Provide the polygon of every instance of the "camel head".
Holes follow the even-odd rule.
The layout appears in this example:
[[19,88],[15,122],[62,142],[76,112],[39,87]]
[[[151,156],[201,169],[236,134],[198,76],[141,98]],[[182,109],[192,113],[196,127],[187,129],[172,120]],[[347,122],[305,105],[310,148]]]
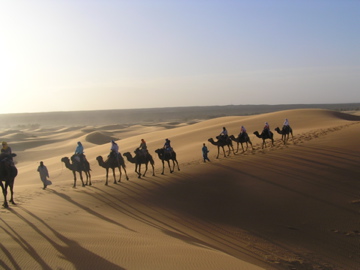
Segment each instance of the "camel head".
[[97,158],[96,156],[96,160],[99,162],[103,161],[103,160],[102,156],[98,156]]
[[165,151],[164,150],[163,148],[158,148],[160,149],[155,150],[155,154],[156,152],[159,156],[160,157],[164,156]]
[[258,131],[256,131],[252,134],[256,135],[258,138],[262,138],[261,137]]
[[64,157],[60,160],[65,163],[69,163],[70,161],[68,157]]

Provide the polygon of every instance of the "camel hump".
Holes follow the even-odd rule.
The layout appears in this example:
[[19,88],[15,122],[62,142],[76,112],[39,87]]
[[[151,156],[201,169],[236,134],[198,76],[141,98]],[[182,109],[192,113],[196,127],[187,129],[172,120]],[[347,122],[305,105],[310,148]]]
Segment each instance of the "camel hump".
[[78,156],[73,156],[72,159],[73,163],[74,161],[80,163],[80,157]]

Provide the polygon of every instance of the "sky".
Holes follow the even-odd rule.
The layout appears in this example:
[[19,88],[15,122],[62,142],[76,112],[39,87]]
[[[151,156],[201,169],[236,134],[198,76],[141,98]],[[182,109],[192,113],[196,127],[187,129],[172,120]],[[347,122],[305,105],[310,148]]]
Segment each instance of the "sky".
[[360,102],[360,0],[246,0],[92,0],[23,0],[0,0],[0,113],[96,110],[196,106],[256,104],[304,104]]

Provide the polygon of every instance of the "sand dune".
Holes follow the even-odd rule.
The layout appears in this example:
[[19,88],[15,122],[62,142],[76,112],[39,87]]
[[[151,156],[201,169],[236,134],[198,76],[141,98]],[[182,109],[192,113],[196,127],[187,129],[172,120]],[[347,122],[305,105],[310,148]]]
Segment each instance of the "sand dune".
[[[227,116],[194,123],[170,123],[160,122],[154,125],[124,125],[57,127],[44,129],[8,130],[0,133],[17,154],[16,165],[19,171],[15,186],[15,205],[0,209],[0,266],[5,269],[260,269],[360,269],[360,218],[360,143],[358,139],[360,131],[360,115],[320,109],[298,109],[248,116]],[[140,143],[141,137],[146,140],[150,152],[155,160],[155,177],[149,172],[139,180],[134,171],[134,164],[126,162],[129,181],[122,177],[121,183],[113,184],[112,174],[109,178],[109,185],[105,186],[105,169],[100,167],[95,158],[100,155],[108,156],[111,139],[117,139],[121,152],[132,152]],[[236,137],[242,124],[246,127],[255,148],[224,157],[223,152],[217,160],[217,147],[208,142],[209,137],[215,138],[224,126]],[[78,178],[77,187],[73,188],[73,175],[60,160],[64,156],[71,156],[78,141],[82,141],[92,170],[92,186],[82,187]],[[269,122],[272,130],[283,123],[285,118],[289,119],[295,135],[286,145],[280,140],[281,135],[275,133],[274,146],[261,147],[262,141],[252,133],[262,130],[265,121]],[[165,174],[161,176],[162,164],[154,151],[162,146],[166,137],[170,139],[178,157],[181,170],[170,174],[166,164]],[[40,159],[48,167],[53,184],[44,191],[36,170]],[[203,142],[209,147],[211,163],[204,163],[200,154]]]
[[112,136],[112,133],[99,132],[95,131],[88,134],[85,138],[86,141],[91,143],[100,145],[103,144],[108,143],[112,140],[118,140],[118,138]]

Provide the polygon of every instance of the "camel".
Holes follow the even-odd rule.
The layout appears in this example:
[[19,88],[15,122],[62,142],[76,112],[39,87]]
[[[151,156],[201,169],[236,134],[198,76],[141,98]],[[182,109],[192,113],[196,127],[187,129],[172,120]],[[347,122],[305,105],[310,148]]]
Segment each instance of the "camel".
[[65,163],[66,168],[67,168],[73,172],[74,178],[74,184],[73,186],[75,189],[76,185],[76,172],[78,172],[79,173],[83,188],[85,185],[85,184],[83,180],[82,171],[84,171],[86,176],[86,185],[90,185],[91,187],[92,183],[91,182],[90,165],[88,161],[85,161],[82,165],[78,160],[77,162],[76,158],[74,154],[71,158],[72,163],[70,163],[70,159],[68,157],[64,157],[60,160]]
[[228,146],[229,149],[228,154],[229,157],[230,153],[232,148],[232,150],[235,155],[235,152],[232,143],[231,139],[227,138],[229,139],[223,140],[219,140],[219,136],[217,136],[218,141],[215,142],[213,138],[208,139],[208,141],[212,144],[217,146],[218,150],[218,154],[216,158],[220,157],[219,156],[220,150],[220,146],[223,149],[224,157],[226,157],[226,155],[225,151],[224,146]]
[[98,161],[99,165],[100,166],[106,169],[106,180],[105,185],[108,185],[108,177],[109,169],[112,169],[113,173],[114,180],[114,184],[116,184],[116,182],[115,169],[118,168],[119,172],[119,178],[118,182],[121,182],[121,178],[122,174],[121,167],[123,168],[126,178],[126,180],[129,180],[129,178],[126,171],[125,164],[123,157],[119,154],[118,159],[119,157],[118,161],[114,155],[110,154],[108,159],[105,162],[102,157],[103,156],[99,156],[95,159]]
[[[12,158],[16,156],[16,154],[1,154],[0,157],[0,185],[3,193],[4,199],[3,207],[8,209],[7,193],[7,189],[9,186],[11,196],[9,202],[11,202],[14,206],[16,203],[14,202],[13,195],[13,190],[15,178],[17,175],[18,171],[16,167],[15,167],[13,163]],[[3,185],[3,181],[5,182]]]
[[282,138],[281,138],[285,145],[287,140],[288,142],[289,138],[289,135],[290,133],[293,140],[293,134],[292,129],[289,125],[288,128],[284,127],[283,127],[281,131],[279,127],[275,128],[276,132],[282,135]]
[[133,157],[130,152],[127,152],[122,155],[125,156],[130,163],[134,163],[135,165],[135,171],[138,175],[138,178],[141,178],[141,168],[141,164],[145,164],[146,168],[144,173],[142,176],[146,176],[145,175],[148,169],[148,163],[150,162],[151,165],[153,170],[153,176],[155,176],[154,169],[154,161],[152,157],[149,152],[145,157],[138,149],[133,152],[135,152],[135,156]]
[[[174,172],[175,164],[176,162],[178,169],[179,172],[180,170],[179,165],[177,160],[176,157],[176,153],[177,152],[173,151],[170,153],[165,153],[165,149],[164,148],[160,148],[154,151],[158,154],[159,159],[162,161],[163,166],[162,175],[164,174],[164,162],[167,161],[170,171],[170,173]],[[172,169],[170,165],[170,160],[172,160],[173,164],[173,165]]]
[[243,137],[242,135],[240,138],[240,133],[236,139],[234,135],[230,135],[229,137],[232,141],[237,142],[237,148],[236,153],[238,152],[239,148],[239,143],[240,143],[244,154],[245,151],[243,145],[243,143],[246,143],[246,152],[248,148],[248,144],[250,144],[252,148],[253,151],[254,149],[252,143],[247,133],[245,133]]
[[262,145],[262,149],[263,149],[265,145],[265,149],[266,148],[266,144],[265,140],[268,139],[270,139],[272,143],[273,147],[274,145],[273,134],[270,130],[270,137],[268,133],[263,131],[260,135],[258,131],[256,131],[252,134],[255,134],[257,137],[262,139],[263,141]]

